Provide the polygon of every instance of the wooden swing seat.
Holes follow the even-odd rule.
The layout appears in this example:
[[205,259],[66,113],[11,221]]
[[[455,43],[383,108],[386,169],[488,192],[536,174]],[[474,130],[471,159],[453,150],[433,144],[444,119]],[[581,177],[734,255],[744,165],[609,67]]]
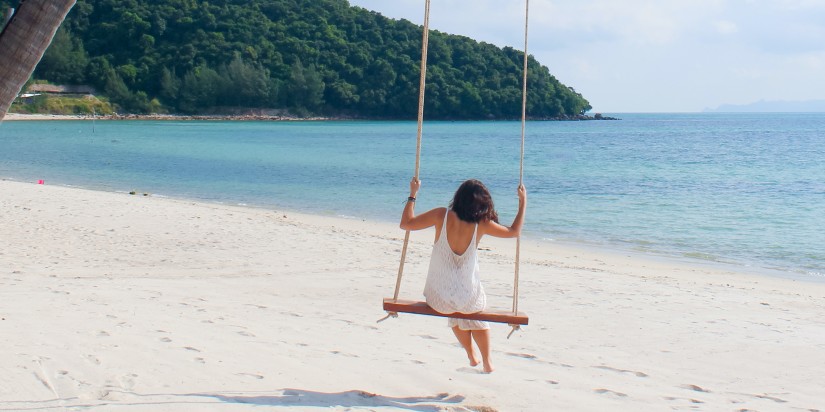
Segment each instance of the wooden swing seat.
[[515,313],[508,311],[494,310],[490,310],[472,313],[454,313],[448,314],[439,312],[428,306],[425,302],[405,300],[395,300],[391,298],[384,298],[383,303],[383,309],[388,312],[397,312],[463,319],[486,321],[498,323],[504,323],[514,325],[528,325],[528,316],[522,312]]

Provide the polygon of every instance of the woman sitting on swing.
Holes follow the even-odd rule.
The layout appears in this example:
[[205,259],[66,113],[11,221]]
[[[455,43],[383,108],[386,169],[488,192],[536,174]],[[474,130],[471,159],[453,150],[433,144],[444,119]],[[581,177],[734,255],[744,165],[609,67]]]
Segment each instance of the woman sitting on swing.
[[[402,214],[400,228],[406,230],[419,230],[435,226],[435,239],[424,291],[427,304],[440,313],[472,313],[484,310],[486,303],[486,295],[480,282],[477,249],[478,243],[484,235],[505,238],[519,237],[522,228],[526,204],[526,190],[522,184],[517,190],[519,202],[518,212],[510,228],[499,224],[492,198],[487,188],[478,180],[467,180],[458,188],[448,208],[435,208],[417,216],[414,212],[414,204],[421,182],[414,177],[410,183],[410,195]],[[475,341],[481,353],[484,372],[489,373],[493,371],[490,356],[489,324],[483,321],[449,318],[448,323],[460,343],[465,350],[472,366],[478,365],[479,361],[471,343]]]

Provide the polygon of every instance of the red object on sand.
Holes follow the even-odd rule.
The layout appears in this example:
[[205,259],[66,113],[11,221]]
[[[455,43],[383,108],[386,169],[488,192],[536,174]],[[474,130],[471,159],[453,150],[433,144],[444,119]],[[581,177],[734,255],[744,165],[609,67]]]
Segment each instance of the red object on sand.
[[40,185],[44,184],[44,180],[40,179],[42,180],[38,180],[38,184],[42,184]]

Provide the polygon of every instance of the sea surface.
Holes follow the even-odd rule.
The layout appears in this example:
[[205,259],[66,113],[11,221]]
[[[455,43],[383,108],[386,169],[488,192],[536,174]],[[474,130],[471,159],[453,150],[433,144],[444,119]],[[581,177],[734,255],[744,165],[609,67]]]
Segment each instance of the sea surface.
[[[698,114],[610,114],[620,121],[527,122],[524,179],[530,197],[524,236],[663,256],[741,266],[753,270],[777,271],[800,279],[825,280],[825,114],[704,113]],[[396,222],[408,193],[408,183],[415,169],[416,123],[343,121],[305,122],[131,121],[10,121],[0,124],[0,178],[120,192],[134,191],[160,196]],[[521,126],[519,122],[424,122],[418,210],[447,205],[456,187],[466,178],[479,178],[491,188],[503,223],[512,221],[517,203]]]

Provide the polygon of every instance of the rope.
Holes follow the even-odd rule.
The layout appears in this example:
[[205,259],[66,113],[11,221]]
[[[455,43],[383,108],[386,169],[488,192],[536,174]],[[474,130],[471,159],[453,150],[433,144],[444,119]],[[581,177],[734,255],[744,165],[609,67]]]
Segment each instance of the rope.
[[519,324],[510,324],[509,326],[513,327],[512,328],[510,332],[507,336],[507,339],[511,339],[510,338],[514,332],[521,329]]
[[[426,0],[422,42],[422,53],[420,73],[420,86],[418,110],[418,118],[417,137],[415,167],[415,179],[419,180],[421,150],[424,103],[426,80],[427,59],[429,27],[430,0]],[[393,300],[397,301],[399,294],[410,234],[410,230],[406,230],[397,277],[396,285]],[[395,313],[391,311],[390,315]]]
[[[528,53],[528,34],[529,12],[529,0],[525,0],[525,24],[524,45],[523,82],[522,115],[521,134],[520,170],[519,175],[519,185],[523,185],[524,156],[525,150],[525,136],[526,116],[527,94]],[[513,313],[517,315],[518,309],[519,283],[520,242],[520,235],[517,239],[516,248],[514,280],[513,305]],[[510,335],[519,327],[514,325]]]
[[376,323],[379,323],[384,321],[391,317],[393,318],[397,318],[398,317],[398,313],[396,312],[387,312],[387,315],[384,317],[376,321]]
[[420,70],[420,86],[418,110],[418,119],[416,152],[415,169],[415,177],[418,181],[420,169],[420,160],[422,136],[423,122],[424,104],[426,81],[427,61],[429,26],[430,0],[426,0],[425,5],[425,13],[423,30],[422,49],[422,54]]

